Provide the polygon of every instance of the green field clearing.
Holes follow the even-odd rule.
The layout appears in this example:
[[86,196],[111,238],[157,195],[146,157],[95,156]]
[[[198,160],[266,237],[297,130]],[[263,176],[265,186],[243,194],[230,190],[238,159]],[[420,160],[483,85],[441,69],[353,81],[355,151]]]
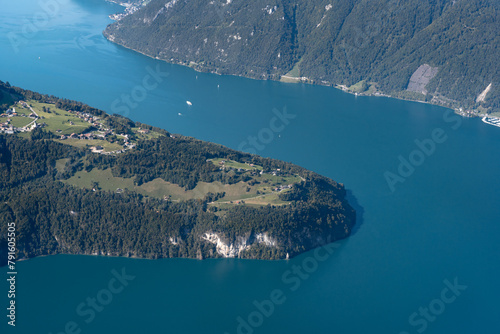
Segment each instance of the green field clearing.
[[18,114],[22,114],[28,116],[32,113],[31,110],[27,109],[23,107],[18,103],[15,107],[16,113]]
[[281,82],[286,83],[296,83],[300,82],[300,78],[286,77],[282,76],[280,79]]
[[260,197],[253,198],[244,200],[245,204],[248,205],[253,205],[260,206],[269,204],[274,205],[287,205],[291,203],[280,200],[277,193],[273,194],[267,195]]
[[[297,176],[289,176],[287,177],[275,176],[271,174],[263,174],[252,178],[259,183],[251,186],[246,182],[241,182],[231,185],[223,185],[218,182],[211,183],[209,189],[202,189],[206,192],[210,192],[214,193],[221,192],[225,192],[225,196],[217,201],[217,204],[231,201],[235,202],[248,199],[262,196],[266,196],[264,199],[256,199],[256,204],[271,204],[270,200],[274,200],[272,204],[281,204],[286,203],[279,200],[277,197],[273,198],[268,198],[267,196],[278,195],[273,189],[282,185],[287,185],[300,182],[301,178]],[[201,181],[200,184],[204,184]]]
[[[169,197],[171,200],[178,201],[193,199],[201,199],[205,197],[208,192],[215,193],[226,192],[225,196],[219,202],[237,201],[250,199],[261,195],[257,195],[258,186],[250,187],[245,181],[230,185],[217,182],[208,183],[200,181],[194,190],[186,190],[182,187],[165,181],[161,179],[156,179],[138,186],[134,184],[134,178],[123,178],[113,176],[110,169],[102,170],[94,169],[90,172],[80,171],[64,182],[78,187],[90,189],[95,181],[101,190],[108,191],[115,191],[119,188],[126,189],[148,196],[159,198]],[[266,198],[251,200],[251,203],[258,204],[265,204],[270,203],[277,204],[281,204],[276,193],[273,194],[269,186],[266,192]],[[61,159],[56,162],[56,169],[63,172],[67,159]]]
[[135,186],[133,190],[144,195],[159,198],[169,197],[170,199],[175,201],[192,199],[193,198],[202,198],[205,196],[195,196],[196,194],[192,191],[187,191],[183,188],[175,184],[170,183],[158,178],[146,183],[145,183],[140,186]]
[[213,193],[226,192],[226,197],[232,197],[236,198],[241,197],[246,193],[247,184],[242,182],[237,184],[229,185],[218,182],[209,183],[203,182],[199,182],[195,188],[191,190],[186,190],[178,185],[167,182],[162,179],[156,179],[135,188],[135,191],[152,197],[163,198],[166,196],[175,201],[194,199],[203,199],[209,192]]
[[59,172],[63,172],[66,164],[69,159],[67,158],[65,159],[60,159],[56,161],[55,166],[57,171]]
[[364,93],[369,95],[371,94],[375,94],[373,93],[377,92],[377,89],[375,84],[370,83],[369,86],[368,90]]
[[219,182],[208,183],[204,182],[199,182],[195,188],[191,190],[186,190],[178,185],[167,182],[162,179],[156,179],[135,188],[135,191],[153,197],[162,198],[166,196],[175,201],[194,199],[203,199],[209,192],[213,193],[226,192],[226,196],[232,196],[237,197],[242,195],[247,187],[247,184],[242,182],[232,185],[225,185]]
[[157,132],[151,131],[148,133],[147,134],[138,132],[139,129],[141,129],[137,127],[133,127],[132,130],[136,135],[137,139],[139,140],[143,139],[146,140],[158,138],[162,136],[161,134]]
[[[163,187],[162,191],[167,191],[169,195],[171,195],[173,200],[202,199],[209,193],[220,193],[225,192],[225,196],[219,201],[227,201],[243,199],[249,197],[256,197],[256,187],[251,187],[245,182],[241,182],[234,184],[223,184],[217,181],[212,183],[202,182],[198,182],[197,186],[192,190],[186,191],[182,188],[159,179],[149,182],[151,183],[155,181],[164,183],[166,186]],[[145,184],[140,187],[146,190],[150,190],[148,184]],[[250,191],[246,192],[248,188]]]
[[70,138],[62,140],[60,139],[55,139],[54,141],[64,144],[74,146],[80,148],[86,148],[94,146],[101,146],[103,147],[105,152],[109,152],[117,150],[123,149],[123,146],[116,143],[111,143],[107,141],[103,140],[94,139],[90,140],[83,140],[71,138]]
[[364,92],[368,89],[368,85],[365,80],[362,80],[357,83],[349,87],[349,90],[356,93],[360,93]]
[[264,206],[269,204],[274,205],[285,205],[290,204],[290,202],[286,202],[279,199],[279,193],[270,193],[263,195],[247,195],[237,199],[227,199],[225,198],[218,201],[210,204],[211,205],[216,206],[220,209],[226,209],[230,208],[235,205],[243,204],[251,206]]
[[273,184],[279,186],[283,185],[287,185],[300,182],[302,179],[298,176],[277,176],[270,174],[266,173],[253,178],[256,180],[260,182],[265,182],[265,180],[268,180],[268,184]]
[[[200,182],[200,190],[208,192],[216,193],[225,192],[225,196],[218,201],[227,201],[236,200],[248,197],[252,197],[256,196],[257,188],[256,186],[250,186],[245,182],[241,182],[234,184],[230,185],[226,184],[222,184],[219,182],[214,182],[209,184]],[[195,190],[199,187],[197,186]]]
[[[48,125],[45,129],[52,132],[56,134],[61,134],[68,135],[74,133],[78,134],[90,127],[90,124],[80,119],[76,116],[71,113],[55,107],[55,105],[51,104],[41,103],[36,101],[30,100],[28,102],[40,117],[44,117],[44,119],[40,119],[36,122],[39,124],[45,123]],[[43,107],[50,108],[51,113],[43,112]],[[69,124],[73,121],[73,125]],[[57,130],[61,130],[61,132],[57,132]]]
[[33,120],[33,119],[26,117],[11,117],[11,124],[15,127],[16,127],[20,128],[25,126],[34,121]]
[[[115,191],[119,188],[124,189],[157,198],[168,198],[173,201],[180,201],[192,199],[202,199],[209,193],[225,193],[225,196],[212,204],[218,206],[226,204],[234,205],[243,200],[249,205],[255,205],[257,206],[271,204],[276,205],[290,204],[280,200],[278,196],[280,194],[274,190],[278,186],[293,184],[301,181],[300,176],[275,176],[271,174],[257,175],[253,179],[258,182],[251,187],[248,182],[239,182],[235,184],[223,184],[217,181],[209,183],[205,182],[198,182],[197,186],[191,190],[185,190],[184,188],[158,178],[138,186],[134,184],[134,178],[128,178],[114,177],[109,169],[104,170],[94,169],[90,172],[82,171],[78,172],[72,177],[64,182],[79,187],[90,188],[97,183],[99,188],[106,191]],[[236,168],[257,169],[254,167],[232,161],[229,164]],[[56,162],[56,167],[58,171],[63,171],[66,163],[66,159],[61,159]],[[79,144],[93,142],[85,140],[77,140],[71,139]],[[213,162],[217,164],[223,159],[218,159]],[[68,142],[68,140],[56,140],[60,142]],[[290,191],[286,189],[282,191]]]
[[289,71],[286,75],[286,76],[298,78],[300,77],[300,65],[302,61],[302,58],[300,61],[295,64],[291,71]]
[[[226,167],[238,169],[239,168],[247,170],[260,170],[264,169],[262,167],[257,165],[251,166],[249,164],[241,163],[225,159],[217,158],[219,159],[212,159],[211,161],[217,166],[224,166]],[[226,161],[223,164],[222,161]]]
[[106,191],[115,191],[119,188],[124,189],[134,190],[135,187],[133,178],[128,178],[114,177],[112,174],[110,169],[102,170],[94,169],[91,172],[81,171],[78,172],[73,176],[67,180],[65,180],[62,182],[69,184],[82,188],[91,189],[94,182],[98,183],[99,188]]
[[[174,201],[204,198],[208,192],[216,193],[224,191],[231,196],[236,196],[241,193],[245,192],[246,184],[242,185],[243,183],[232,185],[224,185],[219,182],[208,183],[204,182],[199,182],[196,188],[192,190],[186,190],[182,187],[165,181],[161,179],[156,179],[138,186],[134,184],[134,178],[123,178],[113,176],[110,169],[103,170],[95,169],[89,172],[80,171],[64,182],[78,187],[90,189],[95,181],[101,190],[108,191],[116,191],[118,188],[136,192],[148,196],[159,198],[168,197]],[[60,171],[62,171],[66,162],[61,159],[56,162],[56,168]]]
[[20,133],[16,133],[17,136],[24,139],[28,139],[31,138],[31,132],[22,132]]

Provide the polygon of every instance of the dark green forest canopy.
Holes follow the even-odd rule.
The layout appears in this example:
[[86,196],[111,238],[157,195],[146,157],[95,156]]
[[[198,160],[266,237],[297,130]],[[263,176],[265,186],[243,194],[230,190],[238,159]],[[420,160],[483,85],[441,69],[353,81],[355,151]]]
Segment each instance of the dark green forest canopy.
[[[0,259],[5,265],[8,222],[16,222],[18,259],[51,254],[91,254],[155,258],[170,257],[208,258],[224,256],[213,242],[207,241],[207,233],[219,236],[224,243],[245,246],[235,255],[244,258],[279,259],[296,255],[322,244],[348,237],[355,223],[355,212],[345,198],[346,192],[342,184],[293,164],[236,151],[220,145],[178,135],[115,115],[110,115],[81,103],[35,93],[0,82],[0,92],[14,103],[18,101],[42,101],[72,112],[81,111],[97,116],[116,132],[130,134],[130,139],[138,135],[137,129],[147,130],[156,135],[146,139],[137,138],[135,148],[120,154],[99,154],[83,148],[67,145],[52,133],[40,128],[20,134],[0,134]],[[249,199],[238,201],[224,201],[225,193],[204,193],[200,196],[182,200],[144,195],[136,190],[150,182],[184,188],[183,193],[196,192],[200,184],[234,187],[243,184],[249,189],[260,186],[273,201],[267,205],[251,204]],[[130,180],[131,188],[118,191],[101,189],[97,183],[91,187],[77,186],[69,181],[84,175],[99,175],[110,170],[112,179]],[[264,234],[274,241],[273,245],[262,243],[257,239]],[[268,189],[281,186],[280,190]]]
[[[427,101],[455,108],[461,107],[487,112],[500,111],[500,78],[499,67],[500,29],[499,18],[500,2],[496,0],[320,0],[299,1],[281,0],[187,1],[153,0],[146,6],[106,28],[104,35],[110,40],[154,57],[191,66],[202,71],[241,75],[261,79],[279,79],[284,75],[303,78],[308,82],[322,84],[351,86],[363,80],[370,83],[372,90],[398,97]],[[424,81],[420,90],[408,91],[410,79],[421,65],[427,65],[438,70],[428,83]],[[483,102],[476,99],[490,85],[491,89]]]

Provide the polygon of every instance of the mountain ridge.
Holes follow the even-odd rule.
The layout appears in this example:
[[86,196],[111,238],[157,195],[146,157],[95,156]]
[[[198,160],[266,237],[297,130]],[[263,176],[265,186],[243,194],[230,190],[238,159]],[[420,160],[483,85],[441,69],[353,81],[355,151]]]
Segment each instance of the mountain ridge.
[[[385,95],[443,105],[471,115],[500,111],[499,73],[497,57],[500,40],[498,28],[499,4],[491,0],[432,0],[420,1],[386,0],[376,3],[366,0],[316,0],[305,2],[294,2],[286,0],[260,0],[249,3],[239,0],[225,2],[215,1],[153,0],[135,12],[108,26],[103,33],[109,40],[155,58],[192,67],[196,70],[243,76],[258,79],[268,79],[336,86],[352,93],[372,95]],[[436,73],[420,92],[409,90],[410,77],[423,65],[435,68]],[[476,100],[490,83],[491,88],[484,100]]]

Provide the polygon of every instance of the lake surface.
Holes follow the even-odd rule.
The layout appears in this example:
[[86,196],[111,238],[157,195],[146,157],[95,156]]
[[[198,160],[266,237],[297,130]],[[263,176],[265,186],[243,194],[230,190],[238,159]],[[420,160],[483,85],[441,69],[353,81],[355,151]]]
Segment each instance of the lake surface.
[[[360,216],[354,235],[322,253],[309,252],[289,261],[247,261],[232,259],[199,261],[184,259],[147,260],[75,256],[43,257],[17,263],[17,327],[11,329],[2,313],[1,333],[340,333],[500,333],[498,279],[500,275],[500,183],[500,129],[473,119],[462,119],[445,108],[385,98],[356,97],[328,87],[250,80],[244,78],[198,73],[190,69],[154,60],[110,43],[100,33],[111,22],[107,16],[123,8],[100,0],[22,0],[3,3],[0,15],[0,80],[28,89],[85,102],[111,113],[116,112],[136,120],[183,134],[299,164],[345,184]],[[6,312],[6,280],[1,279],[2,312]],[[400,157],[414,164],[398,171]],[[101,303],[94,308],[90,304],[94,298]],[[272,120],[279,114],[281,123]],[[6,278],[6,267],[0,273]]]

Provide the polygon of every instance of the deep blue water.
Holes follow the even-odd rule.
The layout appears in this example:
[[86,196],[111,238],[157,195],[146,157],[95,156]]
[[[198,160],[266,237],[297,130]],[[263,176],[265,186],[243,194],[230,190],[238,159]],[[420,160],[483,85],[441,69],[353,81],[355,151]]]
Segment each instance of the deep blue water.
[[[170,259],[156,261],[102,257],[56,256],[38,258],[18,263],[17,302],[17,327],[13,329],[5,323],[7,282],[2,278],[1,333],[50,333],[73,332],[72,326],[84,333],[237,333],[238,316],[254,325],[253,333],[472,333],[495,333],[500,331],[498,279],[500,275],[500,189],[498,179],[500,168],[500,129],[483,123],[478,119],[463,119],[440,107],[385,98],[356,97],[328,87],[251,80],[243,78],[199,73],[187,68],[154,60],[106,41],[100,33],[110,21],[107,15],[122,10],[119,6],[99,0],[22,0],[3,4],[0,16],[0,80],[28,89],[82,101],[111,113],[117,112],[136,120],[187,135],[295,163],[344,183],[361,216],[355,233],[321,261],[312,251],[289,261],[196,260]],[[387,171],[397,175],[400,156],[419,165],[391,188],[386,179]],[[270,299],[272,291],[280,303],[260,317],[253,302]],[[111,270],[121,271],[136,277],[120,290]],[[92,318],[87,298],[110,302]],[[429,142],[434,134],[437,139],[428,155],[422,153],[414,140]],[[455,280],[464,287],[456,295],[444,289]],[[297,266],[305,266],[309,273],[292,273]],[[289,116],[283,122],[276,113]],[[2,268],[0,275],[6,277],[6,268]],[[57,4],[42,9],[46,3]],[[257,138],[254,146],[249,137]]]

